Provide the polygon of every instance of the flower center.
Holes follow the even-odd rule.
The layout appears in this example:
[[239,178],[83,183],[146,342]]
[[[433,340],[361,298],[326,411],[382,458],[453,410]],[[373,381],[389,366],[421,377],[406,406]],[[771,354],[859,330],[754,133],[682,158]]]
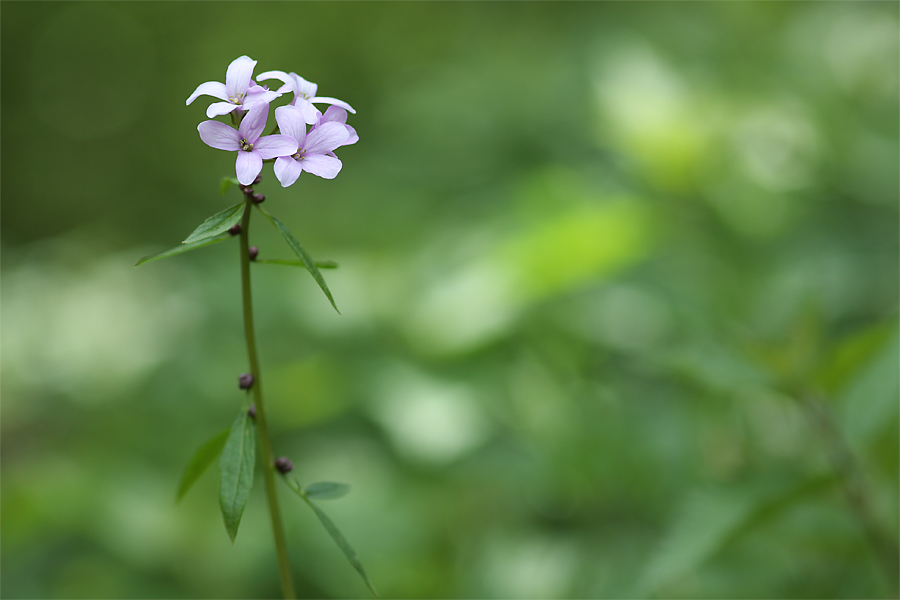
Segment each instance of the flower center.
[[246,139],[242,139],[240,142],[241,148],[242,150],[250,152],[253,148],[253,144],[246,141]]
[[304,159],[304,155],[306,151],[307,150],[303,148],[299,148],[298,152],[292,155],[292,158],[296,160],[301,161]]
[[229,101],[233,104],[237,105],[241,105],[244,97],[244,94],[240,93],[234,96],[229,96]]

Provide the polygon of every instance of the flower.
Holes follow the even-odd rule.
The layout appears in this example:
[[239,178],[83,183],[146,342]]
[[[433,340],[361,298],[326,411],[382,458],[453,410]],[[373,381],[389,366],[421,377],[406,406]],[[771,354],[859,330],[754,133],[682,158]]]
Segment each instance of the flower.
[[301,112],[305,123],[312,125],[316,123],[320,112],[313,104],[318,103],[324,103],[338,106],[352,113],[356,112],[349,104],[335,98],[315,96],[317,89],[317,85],[308,81],[294,73],[287,73],[280,71],[268,71],[259,75],[257,79],[261,81],[272,79],[281,80],[285,85],[278,89],[279,94],[290,90],[294,95],[291,105],[296,106]]
[[281,132],[297,141],[297,148],[293,151],[280,156],[274,164],[274,173],[284,188],[293,184],[303,171],[328,179],[333,179],[341,171],[342,163],[333,153],[336,148],[347,143],[350,136],[347,125],[332,120],[318,124],[307,133],[302,111],[295,106],[278,107],[274,113]]
[[243,185],[250,185],[261,171],[264,160],[294,154],[298,149],[298,143],[295,138],[284,134],[259,137],[265,127],[268,114],[268,103],[254,103],[250,108],[237,130],[216,120],[204,121],[198,125],[198,131],[203,142],[214,148],[230,151],[237,151],[236,168],[237,180]]
[[268,103],[280,96],[280,92],[271,91],[254,83],[252,79],[252,74],[257,62],[246,56],[241,56],[230,63],[226,73],[226,83],[214,82],[206,82],[199,85],[186,101],[186,105],[190,104],[200,95],[209,95],[224,101],[211,104],[207,109],[206,114],[209,118],[230,113],[236,110],[240,113],[257,103]]

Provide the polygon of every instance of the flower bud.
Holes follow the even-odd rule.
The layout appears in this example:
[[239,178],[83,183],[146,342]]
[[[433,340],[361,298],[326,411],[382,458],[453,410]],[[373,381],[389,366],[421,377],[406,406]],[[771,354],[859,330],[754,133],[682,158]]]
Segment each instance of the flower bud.
[[261,173],[257,175],[252,184],[252,185],[256,185],[260,183],[261,181]]
[[246,390],[251,388],[254,382],[254,378],[252,374],[246,373],[239,376],[239,385],[240,389],[244,389]]
[[252,246],[248,248],[248,253],[250,260],[254,260],[258,257],[259,251],[258,247]]
[[245,194],[245,195],[249,195],[253,193],[253,190],[251,186],[239,185],[241,192]]
[[247,413],[250,418],[255,420],[256,416],[256,410],[255,403],[251,403],[251,404],[248,409]]
[[265,195],[258,193],[253,193],[251,197],[252,201],[257,204],[259,204],[265,201],[266,197]]
[[289,472],[294,468],[290,460],[285,457],[280,457],[274,461],[274,466],[280,473],[285,474]]
[[237,235],[241,232],[241,227],[240,223],[237,223],[230,228],[229,227],[228,233],[232,235],[232,236]]

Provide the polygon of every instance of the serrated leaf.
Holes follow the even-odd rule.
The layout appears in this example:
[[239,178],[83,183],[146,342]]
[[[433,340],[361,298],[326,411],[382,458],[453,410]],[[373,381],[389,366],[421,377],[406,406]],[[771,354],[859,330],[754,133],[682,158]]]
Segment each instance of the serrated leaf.
[[[313,510],[323,526],[344,554],[347,559],[353,567],[360,575],[368,588],[377,598],[378,594],[368,577],[362,565],[355,552],[344,537],[331,520],[311,499],[300,485],[294,480],[284,477],[282,478],[294,492],[304,500]],[[323,484],[332,482],[320,482]],[[311,484],[311,487],[318,484]],[[335,485],[344,485],[342,484],[332,484]]]
[[229,188],[233,185],[238,185],[239,183],[237,179],[232,177],[223,177],[220,183],[219,190],[221,196],[225,194]]
[[233,544],[246,502],[252,487],[255,462],[255,425],[244,409],[233,424],[221,455],[220,507],[228,534]]
[[231,238],[232,236],[228,234],[222,234],[222,235],[209,239],[188,244],[183,244],[164,252],[144,257],[139,260],[135,265],[136,267],[148,262],[180,254],[199,248],[221,242]]
[[225,232],[241,220],[246,205],[243,201],[209,217],[186,238],[183,243],[188,244],[208,239],[216,236]]
[[207,469],[212,462],[221,454],[230,432],[230,427],[216,434],[199,447],[186,467],[181,479],[177,493],[176,499],[176,503],[180,501],[193,485]]
[[[302,260],[274,259],[257,259],[253,262],[264,264],[273,264],[280,265],[306,267]],[[339,267],[337,262],[329,260],[325,260],[321,261],[313,261],[318,269],[335,269]]]
[[347,484],[343,483],[323,481],[310,484],[302,489],[308,498],[313,498],[323,500],[337,499],[344,496],[350,492],[351,486]]
[[329,300],[336,311],[341,314],[324,279],[317,267],[315,262],[305,250],[301,247],[299,243],[286,226],[276,218],[268,213],[257,204],[256,206],[280,232],[288,244],[318,284]]

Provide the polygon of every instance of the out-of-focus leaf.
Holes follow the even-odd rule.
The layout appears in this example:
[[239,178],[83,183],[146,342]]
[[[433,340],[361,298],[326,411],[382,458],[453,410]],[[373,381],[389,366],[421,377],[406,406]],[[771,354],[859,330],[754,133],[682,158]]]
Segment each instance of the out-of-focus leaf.
[[139,260],[134,266],[139,266],[148,262],[180,254],[199,248],[221,242],[232,237],[231,235],[223,234],[222,235],[201,241],[188,244],[184,244],[161,253],[144,257]]
[[334,482],[322,481],[324,482],[316,482],[304,487],[303,489],[307,497],[317,499],[324,500],[337,499],[342,497],[349,493],[351,488],[349,484]]
[[895,332],[891,339],[874,353],[866,364],[859,369],[857,376],[848,382],[845,393],[840,397],[840,409],[842,429],[848,440],[854,446],[861,445],[888,426],[896,427],[898,415],[898,394],[900,387],[897,376],[898,363],[900,363],[900,339]]
[[[271,264],[291,266],[297,266],[307,268],[304,262],[300,260],[276,259],[258,259],[253,262],[264,264]],[[335,269],[339,267],[337,262],[329,260],[324,260],[320,261],[314,261],[316,267],[320,269]]]
[[221,454],[230,432],[230,428],[221,431],[213,436],[202,445],[197,450],[186,467],[181,479],[177,493],[176,502],[179,502],[192,486],[206,470],[213,461]]
[[293,251],[299,257],[303,264],[313,277],[327,297],[336,311],[340,314],[332,295],[323,277],[319,271],[314,260],[310,256],[300,245],[296,239],[285,225],[275,217],[269,214],[257,204],[256,206],[270,221],[279,231]]
[[183,243],[188,244],[208,239],[216,236],[225,232],[241,220],[246,205],[243,201],[209,217],[186,238]]
[[220,183],[219,189],[220,195],[224,195],[227,191],[232,185],[238,185],[239,183],[237,179],[232,177],[223,177]]
[[839,342],[826,361],[818,376],[819,380],[827,392],[832,393],[841,390],[848,381],[878,352],[883,349],[893,333],[897,331],[897,322],[893,320],[885,322],[881,322],[845,338]]
[[[313,510],[325,529],[342,551],[347,559],[353,567],[360,575],[371,592],[377,597],[377,592],[368,577],[362,565],[355,552],[331,520],[311,499],[297,481],[284,476],[283,479],[294,492],[304,500]],[[330,482],[321,482],[319,485],[325,484],[341,486],[346,484],[333,484]],[[311,487],[318,484],[311,484]]]
[[233,424],[221,455],[220,506],[228,535],[233,543],[235,538],[253,481],[255,461],[255,426],[247,411],[241,411],[240,415]]

